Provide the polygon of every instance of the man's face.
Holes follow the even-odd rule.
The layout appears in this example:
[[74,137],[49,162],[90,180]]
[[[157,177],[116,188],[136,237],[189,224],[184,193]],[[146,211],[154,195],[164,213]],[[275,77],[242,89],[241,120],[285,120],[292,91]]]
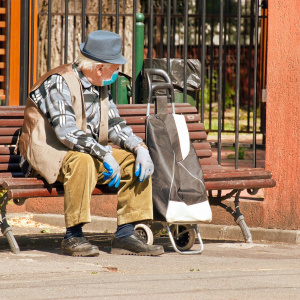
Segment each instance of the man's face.
[[108,64],[106,65],[98,65],[96,68],[96,78],[97,83],[93,83],[96,84],[94,85],[101,86],[103,81],[106,80],[110,80],[112,76],[115,71],[119,70],[120,65],[114,64]]

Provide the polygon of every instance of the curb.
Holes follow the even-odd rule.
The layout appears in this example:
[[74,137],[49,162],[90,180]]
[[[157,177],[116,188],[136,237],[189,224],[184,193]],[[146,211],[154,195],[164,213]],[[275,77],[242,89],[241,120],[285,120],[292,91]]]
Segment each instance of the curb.
[[[265,228],[249,228],[254,243],[277,243],[300,244],[300,230],[295,230],[267,229]],[[229,241],[238,241],[243,242],[244,240],[240,228],[237,226],[231,226],[207,224],[199,224],[199,229],[202,239],[206,240]],[[84,229],[85,231],[101,233],[114,233],[117,226],[117,219],[97,216],[91,216],[91,223],[85,225]],[[43,223],[55,226],[64,227],[64,215],[46,214],[36,214],[32,217],[34,221]]]
[[[84,231],[90,232],[105,233],[113,233],[116,231],[117,225],[117,219],[115,218],[111,218],[95,216],[91,216],[91,223],[85,225],[84,227]],[[62,227],[65,228],[65,224],[64,217],[63,215],[53,214],[34,214],[33,217],[33,221],[51,225],[52,226]]]

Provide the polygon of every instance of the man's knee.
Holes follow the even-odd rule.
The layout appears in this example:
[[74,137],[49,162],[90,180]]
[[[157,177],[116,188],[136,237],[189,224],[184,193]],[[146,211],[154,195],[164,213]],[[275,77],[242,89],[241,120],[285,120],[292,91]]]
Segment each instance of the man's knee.
[[69,158],[68,158],[66,163],[68,164],[69,168],[70,168],[80,176],[89,175],[89,174],[94,175],[95,175],[96,171],[95,160],[91,155],[84,153],[72,151],[72,153]]

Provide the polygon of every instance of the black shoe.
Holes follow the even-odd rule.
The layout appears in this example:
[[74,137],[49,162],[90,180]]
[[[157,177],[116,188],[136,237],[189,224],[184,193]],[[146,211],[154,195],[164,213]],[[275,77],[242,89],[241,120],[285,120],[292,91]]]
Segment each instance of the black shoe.
[[76,256],[86,257],[87,256],[98,256],[99,254],[99,250],[97,246],[93,245],[84,237],[72,237],[66,240],[64,239],[61,244],[61,252],[63,255]]
[[146,244],[138,238],[137,238],[134,234],[129,237],[125,238],[118,238],[114,237],[112,241],[111,250],[111,254],[132,255],[154,256],[156,256],[160,255],[164,253],[164,250],[162,246],[158,245],[150,245]]

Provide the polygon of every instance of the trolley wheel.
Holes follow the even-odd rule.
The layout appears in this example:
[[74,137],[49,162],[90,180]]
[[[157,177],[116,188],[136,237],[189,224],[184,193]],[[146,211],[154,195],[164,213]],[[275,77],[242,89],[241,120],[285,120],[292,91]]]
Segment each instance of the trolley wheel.
[[152,231],[147,225],[140,223],[135,226],[135,234],[142,240],[147,244],[150,245],[154,244],[153,243],[153,235]]
[[195,229],[190,225],[185,225],[181,224],[179,225],[174,225],[174,224],[169,227],[174,238],[175,243],[179,251],[186,251],[192,248],[195,242],[196,235],[195,233]]

